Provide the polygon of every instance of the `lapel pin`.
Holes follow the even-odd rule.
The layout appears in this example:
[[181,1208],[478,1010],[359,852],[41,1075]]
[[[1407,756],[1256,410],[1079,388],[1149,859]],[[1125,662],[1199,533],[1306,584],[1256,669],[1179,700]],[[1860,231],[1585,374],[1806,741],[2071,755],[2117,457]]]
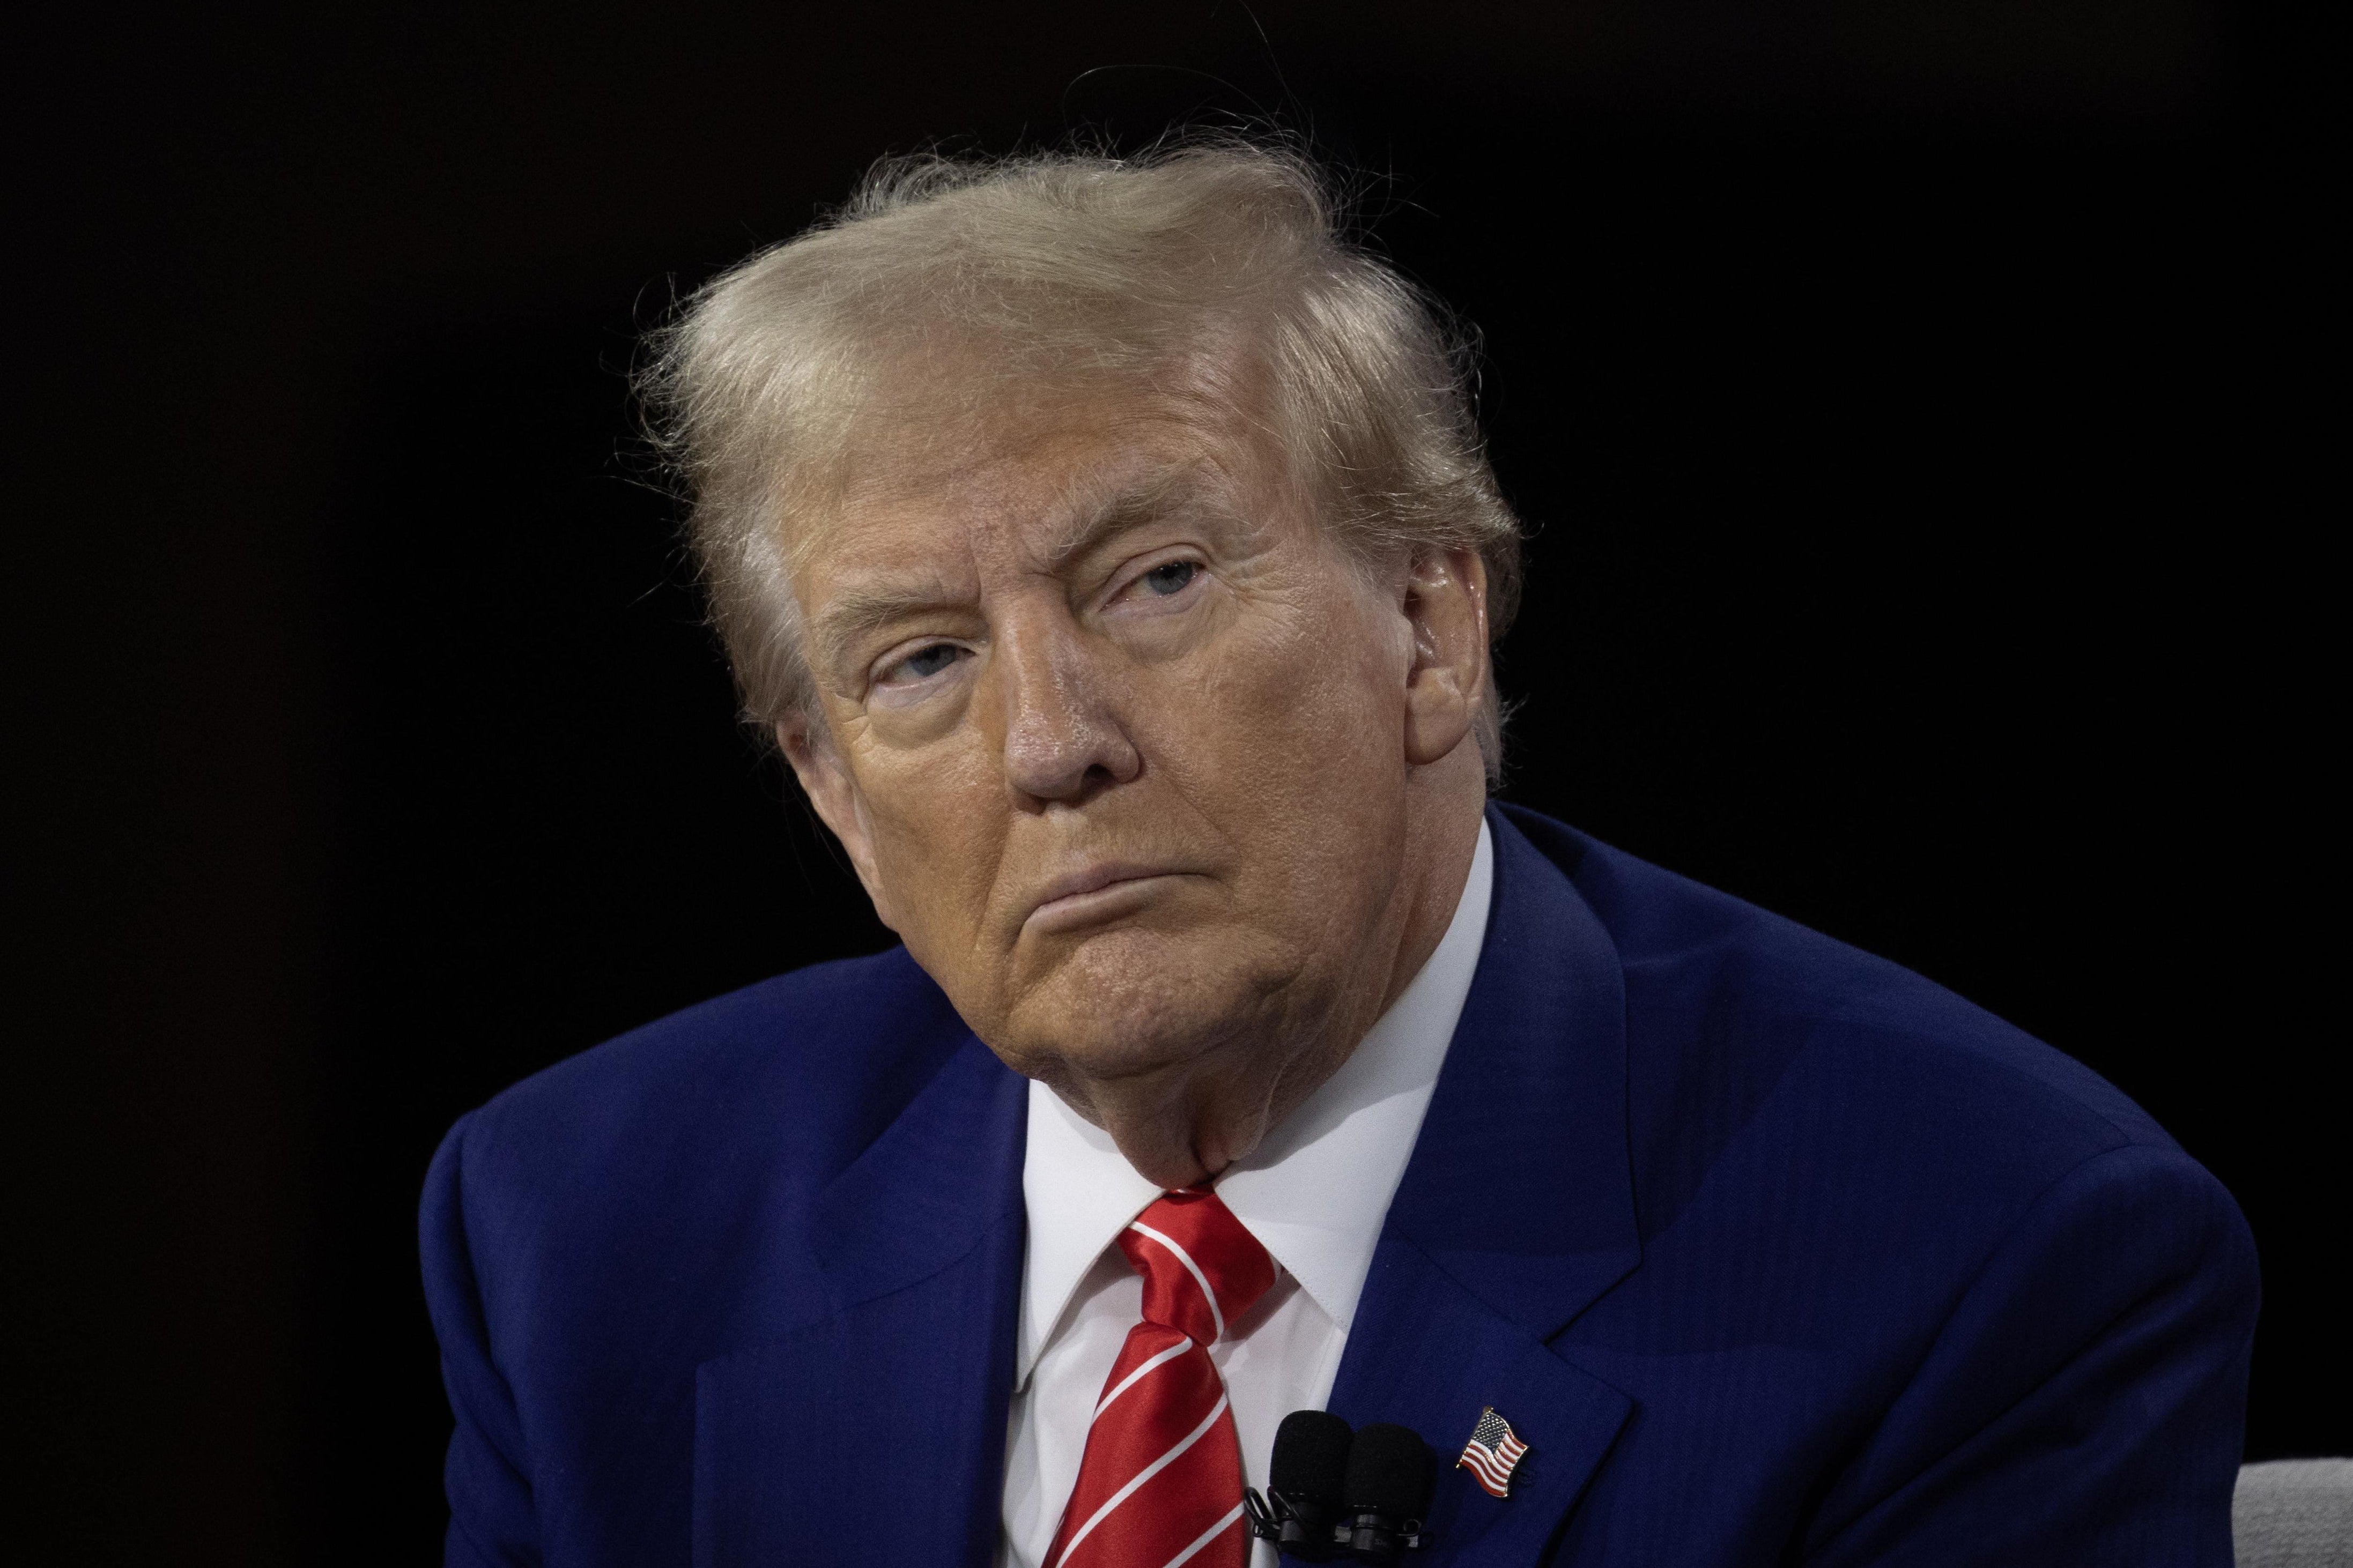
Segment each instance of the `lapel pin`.
[[1457,1468],[1468,1468],[1482,1489],[1498,1498],[1508,1497],[1513,1473],[1529,1447],[1515,1434],[1509,1422],[1490,1406],[1484,1408],[1457,1463]]

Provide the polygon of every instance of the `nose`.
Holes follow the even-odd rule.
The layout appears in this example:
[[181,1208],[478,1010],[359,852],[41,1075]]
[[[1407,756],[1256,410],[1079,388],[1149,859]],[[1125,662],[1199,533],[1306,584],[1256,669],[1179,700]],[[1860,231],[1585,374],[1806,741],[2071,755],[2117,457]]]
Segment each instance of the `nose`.
[[1035,807],[1049,803],[1077,804],[1101,789],[1133,780],[1141,770],[1141,756],[1119,718],[1113,672],[1105,667],[1106,650],[1091,647],[1066,614],[1045,610],[998,627],[996,677],[1001,684],[1005,716],[1004,763],[1008,784],[1017,800]]

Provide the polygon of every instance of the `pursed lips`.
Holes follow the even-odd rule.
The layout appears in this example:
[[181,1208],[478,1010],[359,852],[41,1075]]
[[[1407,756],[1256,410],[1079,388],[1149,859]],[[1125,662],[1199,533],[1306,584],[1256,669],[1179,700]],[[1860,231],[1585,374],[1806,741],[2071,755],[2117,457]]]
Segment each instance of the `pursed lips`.
[[1141,907],[1155,891],[1155,884],[1187,874],[1175,869],[1119,861],[1105,861],[1093,864],[1050,882],[1036,899],[1024,922],[1025,931],[1037,934],[1049,934],[1114,918]]

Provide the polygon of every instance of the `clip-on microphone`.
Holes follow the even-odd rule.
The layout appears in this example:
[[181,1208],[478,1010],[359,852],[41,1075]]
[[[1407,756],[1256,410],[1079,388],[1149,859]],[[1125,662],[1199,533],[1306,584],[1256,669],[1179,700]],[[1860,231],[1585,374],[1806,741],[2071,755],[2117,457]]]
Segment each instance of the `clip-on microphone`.
[[1422,1518],[1430,1489],[1431,1468],[1429,1453],[1418,1433],[1399,1425],[1375,1423],[1356,1433],[1344,1479],[1344,1510],[1348,1515],[1347,1543],[1360,1560],[1374,1563],[1392,1562],[1403,1551],[1419,1547]]
[[1420,1531],[1432,1476],[1428,1452],[1418,1434],[1398,1425],[1373,1424],[1355,1434],[1343,1419],[1324,1411],[1296,1411],[1282,1420],[1271,1456],[1267,1497],[1247,1490],[1244,1501],[1250,1534],[1275,1542],[1283,1553],[1307,1562],[1323,1562],[1348,1553],[1371,1563],[1394,1563],[1401,1552],[1422,1545]]
[[1270,1462],[1268,1496],[1262,1501],[1255,1491],[1246,1492],[1245,1504],[1253,1535],[1276,1542],[1282,1552],[1312,1563],[1328,1560],[1346,1536],[1338,1525],[1353,1432],[1346,1420],[1323,1411],[1301,1410],[1285,1416],[1278,1429]]

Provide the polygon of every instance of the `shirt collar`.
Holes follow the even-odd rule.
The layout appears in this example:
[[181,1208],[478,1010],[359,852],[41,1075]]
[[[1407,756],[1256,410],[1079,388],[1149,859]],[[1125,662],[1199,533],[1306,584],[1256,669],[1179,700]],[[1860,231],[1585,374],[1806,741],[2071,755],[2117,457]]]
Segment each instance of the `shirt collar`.
[[[1493,843],[1482,818],[1472,868],[1450,925],[1430,958],[1340,1068],[1216,1184],[1226,1205],[1334,1323],[1345,1331],[1351,1322],[1389,1204],[1402,1176],[1477,967],[1493,888]],[[1017,1332],[1016,1387],[1023,1386],[1072,1296],[1103,1251],[1162,1191],[1129,1166],[1106,1132],[1082,1119],[1041,1082],[1031,1081],[1023,1180],[1028,1225],[1022,1307]]]

